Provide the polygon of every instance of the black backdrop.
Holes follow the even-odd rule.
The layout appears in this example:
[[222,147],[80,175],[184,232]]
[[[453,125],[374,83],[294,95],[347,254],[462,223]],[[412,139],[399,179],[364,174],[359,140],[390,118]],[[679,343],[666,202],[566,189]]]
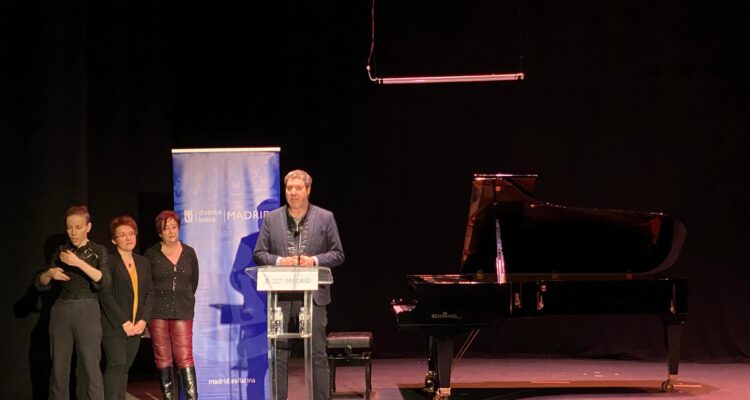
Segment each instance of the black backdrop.
[[[141,223],[143,243],[155,240],[150,222],[158,209],[171,206],[171,148],[282,146],[282,172],[303,167],[314,176],[312,202],[335,211],[348,259],[335,275],[334,303],[330,306],[330,330],[373,330],[376,357],[392,357],[421,354],[425,347],[424,336],[396,331],[387,303],[407,293],[404,276],[410,273],[446,273],[458,268],[472,172],[539,173],[538,198],[566,205],[669,212],[685,222],[689,239],[672,273],[690,278],[690,313],[683,344],[683,360],[746,362],[750,356],[750,328],[745,311],[750,270],[747,266],[748,79],[746,10],[696,2],[525,2],[523,17],[525,69],[528,79],[522,82],[389,87],[370,84],[364,69],[370,45],[370,5],[369,1],[253,2],[191,5],[170,1],[100,2],[81,0],[66,2],[7,1],[0,5],[0,119],[4,216],[2,227],[2,398],[26,398],[46,381],[45,303],[28,286],[34,271],[44,265],[45,251],[63,232],[63,212],[70,203],[85,202],[93,209],[93,239],[107,243],[107,221],[117,213],[133,213]],[[652,359],[664,357],[658,323],[637,318],[577,318],[505,322],[481,334],[474,353],[629,357]]]

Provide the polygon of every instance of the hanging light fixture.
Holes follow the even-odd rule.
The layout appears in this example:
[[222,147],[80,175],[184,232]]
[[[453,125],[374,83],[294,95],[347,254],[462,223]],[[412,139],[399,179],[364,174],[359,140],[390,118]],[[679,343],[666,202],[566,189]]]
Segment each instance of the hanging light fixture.
[[369,64],[367,70],[371,81],[380,84],[418,84],[441,83],[454,83],[477,82],[504,81],[510,81],[523,80],[525,76],[523,72],[498,74],[455,75],[420,76],[404,77],[372,77]]
[[514,81],[523,80],[525,76],[524,72],[479,74],[453,75],[410,76],[398,77],[379,77],[374,75],[372,64],[375,46],[375,0],[372,0],[371,19],[371,47],[367,62],[366,68],[369,79],[373,82],[386,85],[397,84],[421,84],[444,83],[458,83],[481,82],[504,81]]

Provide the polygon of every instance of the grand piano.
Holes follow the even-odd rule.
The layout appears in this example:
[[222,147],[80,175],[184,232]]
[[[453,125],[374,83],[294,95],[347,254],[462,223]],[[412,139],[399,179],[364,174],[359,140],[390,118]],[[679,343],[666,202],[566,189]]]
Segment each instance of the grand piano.
[[454,360],[454,342],[465,337],[464,345],[456,352],[456,359],[460,358],[482,328],[504,319],[567,315],[640,314],[657,316],[663,323],[667,353],[668,375],[660,388],[671,391],[678,375],[681,329],[687,314],[687,279],[668,276],[665,272],[678,258],[685,236],[685,228],[679,221],[663,213],[568,207],[540,201],[532,197],[537,175],[475,174],[459,273],[409,275],[410,298],[391,301],[398,328],[427,331],[429,338],[428,371],[425,380],[425,391],[434,392],[437,399],[450,397],[451,369]]

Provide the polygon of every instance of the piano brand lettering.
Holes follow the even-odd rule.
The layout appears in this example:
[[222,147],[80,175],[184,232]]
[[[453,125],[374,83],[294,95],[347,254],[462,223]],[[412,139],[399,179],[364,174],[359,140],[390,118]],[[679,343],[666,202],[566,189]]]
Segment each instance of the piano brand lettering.
[[439,314],[431,314],[431,318],[434,319],[454,319],[459,320],[463,319],[462,317],[455,313],[451,313],[443,312]]

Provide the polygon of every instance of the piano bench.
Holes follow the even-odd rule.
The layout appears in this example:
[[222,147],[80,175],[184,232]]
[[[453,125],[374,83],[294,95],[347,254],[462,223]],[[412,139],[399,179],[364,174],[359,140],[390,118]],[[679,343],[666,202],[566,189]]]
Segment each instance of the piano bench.
[[364,366],[365,370],[365,399],[370,399],[370,395],[372,390],[371,377],[371,355],[370,348],[374,335],[370,332],[330,332],[327,336],[327,348],[329,368],[330,372],[329,377],[329,398],[333,398],[333,394],[336,392],[336,367],[345,366]]

